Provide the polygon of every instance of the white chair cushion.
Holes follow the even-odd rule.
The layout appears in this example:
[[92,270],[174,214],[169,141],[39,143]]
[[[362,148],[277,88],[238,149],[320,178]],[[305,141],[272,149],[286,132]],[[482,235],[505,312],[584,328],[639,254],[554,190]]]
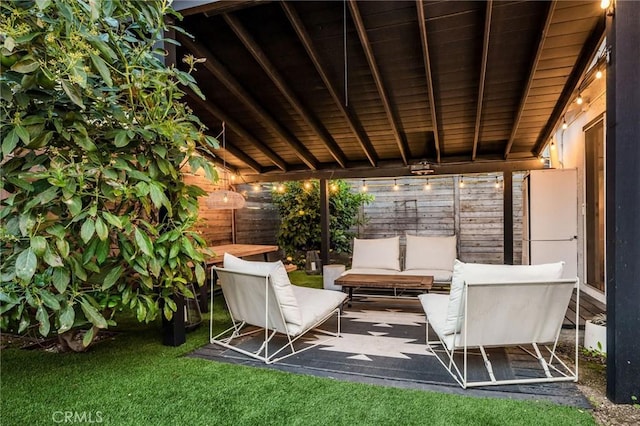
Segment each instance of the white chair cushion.
[[269,276],[285,320],[289,324],[302,325],[302,315],[285,267],[281,261],[273,262],[247,261],[234,256],[228,253],[225,253],[223,262],[224,268]]
[[353,249],[352,268],[365,268],[384,269],[400,271],[400,258],[399,237],[391,237],[393,238],[370,239],[354,239]]
[[465,281],[470,280],[477,282],[493,282],[497,283],[527,281],[556,280],[562,278],[564,262],[535,265],[499,265],[464,263],[456,259],[454,265],[446,322],[442,333],[447,334],[459,333],[461,326],[461,315],[460,311],[463,300],[463,290]]
[[429,270],[445,270],[452,271],[456,255],[456,236],[420,236],[406,235],[406,245],[405,266],[404,270],[412,270],[416,269]]
[[302,322],[300,325],[292,324],[287,325],[289,333],[293,336],[303,333],[311,327],[315,325],[321,320],[329,315],[345,301],[347,294],[345,293],[328,290],[304,287],[293,285],[291,287],[296,297],[299,302],[299,306],[302,313]]
[[450,282],[452,278],[452,270],[428,269],[414,269],[410,270],[407,270],[400,272],[400,275],[418,276],[432,276],[435,283],[439,283]]
[[401,273],[396,270],[387,269],[369,268],[353,268],[348,270],[341,274],[341,276],[352,274],[378,275],[395,275]]

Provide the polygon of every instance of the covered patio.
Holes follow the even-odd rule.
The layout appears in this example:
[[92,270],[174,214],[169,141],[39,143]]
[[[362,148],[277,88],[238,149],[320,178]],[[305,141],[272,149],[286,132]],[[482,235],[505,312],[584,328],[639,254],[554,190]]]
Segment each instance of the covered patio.
[[[607,85],[606,180],[607,239],[608,379],[610,399],[621,402],[639,389],[630,377],[639,377],[637,303],[640,298],[637,263],[639,230],[633,212],[638,210],[638,128],[637,113],[640,96],[633,86],[637,73],[639,8],[632,2],[617,2],[603,9],[598,1],[562,2],[417,2],[189,2],[178,2],[186,19],[181,23],[195,38],[177,34],[176,59],[188,54],[207,60],[198,66],[196,77],[207,101],[191,96],[190,105],[211,130],[226,125],[226,141],[217,161],[242,183],[320,179],[323,220],[322,260],[328,262],[328,180],[335,178],[366,179],[501,173],[503,184],[503,263],[514,263],[513,174],[547,167],[545,151],[565,119],[569,107],[599,70],[606,70]],[[607,32],[605,50],[597,51]]]

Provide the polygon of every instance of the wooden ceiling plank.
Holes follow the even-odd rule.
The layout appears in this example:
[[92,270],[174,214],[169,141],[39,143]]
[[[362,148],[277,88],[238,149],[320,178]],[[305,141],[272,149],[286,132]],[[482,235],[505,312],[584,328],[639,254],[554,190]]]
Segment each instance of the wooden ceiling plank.
[[351,109],[344,106],[336,89],[324,68],[323,64],[310,36],[303,22],[290,2],[281,2],[281,5],[288,19],[309,56],[335,104],[342,114],[364,153],[372,166],[376,167],[378,161],[378,157],[372,144],[365,132],[361,124]]
[[322,142],[331,155],[342,168],[346,167],[346,159],[342,151],[328,131],[317,119],[307,107],[305,107],[299,98],[290,87],[264,51],[236,16],[229,14],[223,14],[223,18],[263,70],[295,110]]
[[429,45],[427,36],[426,19],[424,12],[424,0],[416,0],[416,4],[422,49],[426,76],[428,89],[428,93],[430,108],[436,155],[436,164],[441,162],[441,145],[437,115],[437,110],[435,102],[434,87],[429,50]]
[[529,76],[521,97],[519,105],[512,127],[511,133],[504,152],[504,157],[506,161],[509,156],[521,119],[529,94],[531,87],[542,53],[544,45],[552,20],[553,14],[557,5],[557,0],[553,0],[549,5],[547,13],[534,58],[530,67]]
[[315,170],[318,166],[318,160],[286,129],[274,119],[258,102],[235,78],[217,59],[210,51],[200,44],[183,35],[178,35],[178,41],[196,57],[205,58],[204,67],[216,77],[222,84],[259,117],[292,148],[295,153],[310,169]]
[[570,101],[579,84],[581,79],[595,55],[600,44],[604,36],[606,27],[604,13],[585,42],[576,63],[550,116],[544,128],[541,132],[532,151],[535,155],[539,156],[544,149],[563,114],[566,106]]
[[403,162],[408,165],[408,149],[407,144],[403,137],[400,133],[395,115],[391,106],[390,100],[374,55],[359,9],[355,0],[349,0],[349,5],[351,13],[360,41],[362,47],[368,62],[371,73],[375,83],[390,126],[398,147]]
[[184,89],[194,103],[196,103],[210,114],[220,120],[226,123],[227,126],[266,156],[276,166],[283,171],[287,171],[287,164],[284,160],[256,138],[250,133],[238,122],[211,101],[210,99],[204,100],[197,95],[192,91],[188,89]]
[[476,114],[475,127],[471,160],[475,161],[477,153],[482,115],[487,66],[489,46],[493,0],[488,0],[486,4],[485,20],[483,46],[482,61],[480,73],[478,94]]

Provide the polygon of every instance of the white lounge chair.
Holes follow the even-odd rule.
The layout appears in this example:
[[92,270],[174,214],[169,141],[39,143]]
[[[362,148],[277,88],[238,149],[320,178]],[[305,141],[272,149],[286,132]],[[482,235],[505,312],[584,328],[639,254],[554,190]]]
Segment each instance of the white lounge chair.
[[[490,265],[468,264],[456,261],[450,295],[429,293],[419,296],[427,318],[426,338],[428,347],[457,382],[463,387],[566,381],[578,381],[578,330],[576,326],[575,341],[574,368],[570,367],[557,356],[556,349],[564,318],[574,289],[578,289],[578,279],[561,279],[563,263],[540,265]],[[507,347],[518,346],[538,361],[541,371],[536,377],[497,379],[486,349],[492,347]],[[473,355],[481,355],[486,369],[485,378],[470,377],[469,358]],[[429,341],[429,325],[436,334],[439,340]],[[579,296],[578,292],[576,311],[576,324],[578,324]]]
[[[302,287],[291,285],[282,262],[250,262],[235,258],[229,262],[225,257],[225,266],[231,264],[234,269],[213,267],[213,271],[217,274],[232,321],[233,326],[213,337],[213,313],[210,322],[210,342],[238,352],[270,364],[314,347],[340,335],[340,309],[346,298],[346,294],[334,291]],[[263,331],[264,335],[261,346],[254,351],[244,349],[238,345],[242,337]],[[332,336],[328,339],[319,343],[294,346],[295,342],[306,333],[314,329],[318,332]],[[334,315],[337,315],[337,329],[335,333],[316,328]],[[273,341],[277,333],[285,337],[284,342],[276,345]],[[245,326],[254,326],[258,328],[246,331]],[[213,312],[213,292],[211,298],[211,312]]]

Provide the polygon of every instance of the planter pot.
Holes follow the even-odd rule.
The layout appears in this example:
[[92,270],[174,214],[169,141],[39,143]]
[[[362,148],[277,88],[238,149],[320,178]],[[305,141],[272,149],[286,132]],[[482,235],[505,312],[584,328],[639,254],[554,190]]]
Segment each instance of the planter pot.
[[595,350],[606,354],[606,326],[598,325],[593,323],[588,319],[585,324],[584,343],[584,347],[588,349]]

